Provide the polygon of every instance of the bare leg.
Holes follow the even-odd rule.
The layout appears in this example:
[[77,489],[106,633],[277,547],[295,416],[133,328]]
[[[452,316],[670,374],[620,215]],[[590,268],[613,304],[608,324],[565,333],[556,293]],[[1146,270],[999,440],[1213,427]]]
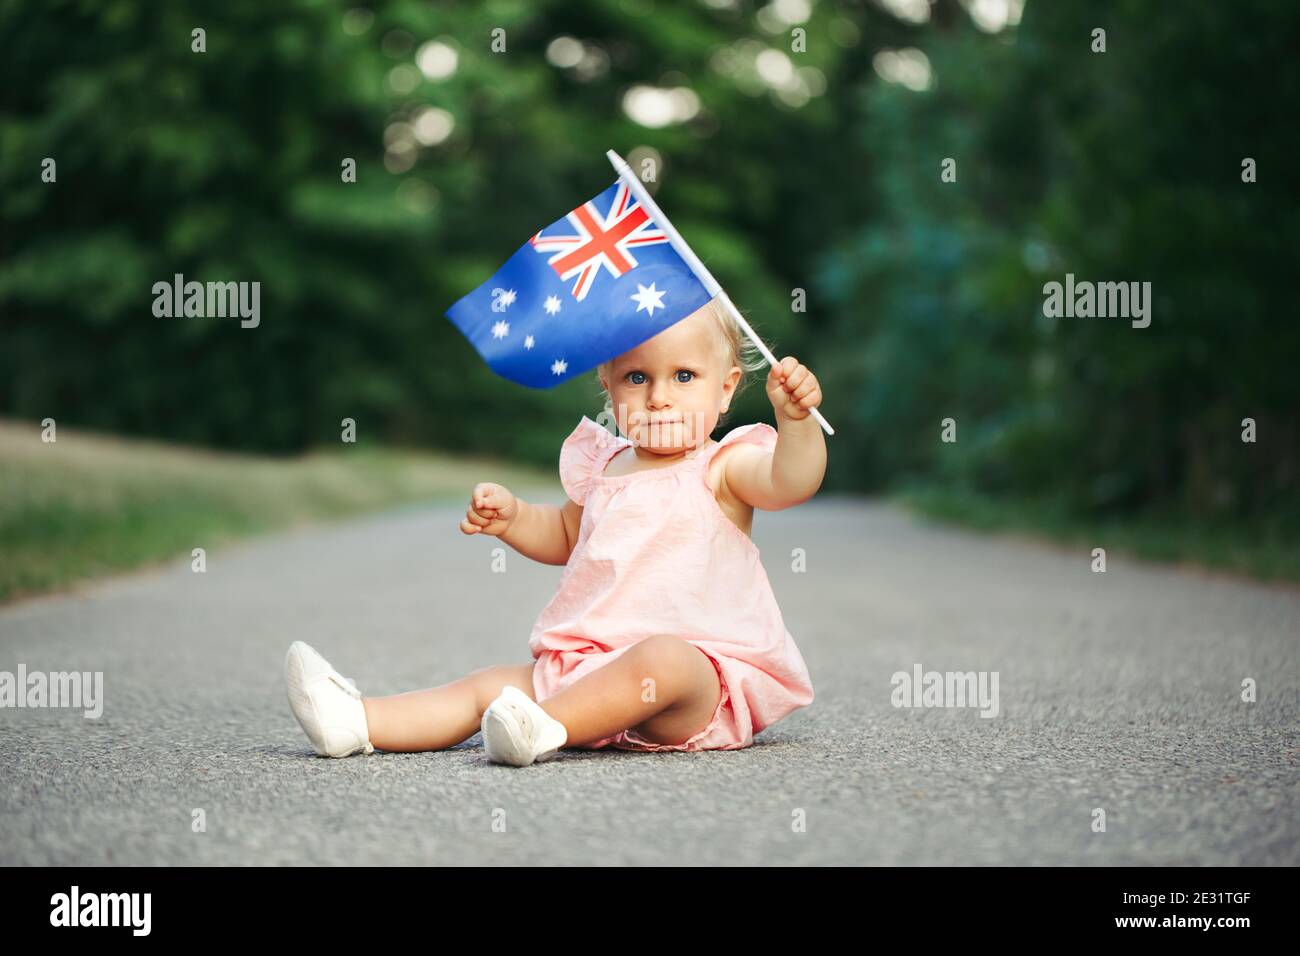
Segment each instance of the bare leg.
[[534,664],[522,665],[498,665],[477,670],[463,678],[438,687],[383,697],[363,698],[371,744],[377,749],[394,752],[418,752],[444,749],[464,741],[479,731],[483,712],[506,685],[513,685],[534,698],[532,678]]
[[714,665],[700,649],[673,635],[656,635],[639,642],[613,662],[590,673],[561,692],[541,702],[541,708],[564,725],[568,733],[568,746],[587,744],[632,728],[652,742],[671,744],[681,743],[708,725],[721,697],[721,686]]

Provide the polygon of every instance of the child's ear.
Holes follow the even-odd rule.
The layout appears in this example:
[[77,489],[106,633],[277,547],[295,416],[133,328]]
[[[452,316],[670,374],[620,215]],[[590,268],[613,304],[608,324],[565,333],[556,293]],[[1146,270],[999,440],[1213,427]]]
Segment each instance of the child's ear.
[[724,394],[728,401],[734,396],[734,392],[743,374],[742,370],[737,366],[733,366],[724,380]]

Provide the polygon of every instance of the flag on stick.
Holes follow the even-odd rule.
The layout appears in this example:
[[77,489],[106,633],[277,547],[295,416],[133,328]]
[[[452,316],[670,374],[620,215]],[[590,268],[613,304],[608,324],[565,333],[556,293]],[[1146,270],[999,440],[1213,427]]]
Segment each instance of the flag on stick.
[[[772,366],[779,364],[619,155],[611,149],[606,154],[618,173],[618,180],[605,191],[532,236],[490,279],[455,303],[445,314],[498,375],[532,388],[550,388],[634,348],[716,298]],[[835,433],[817,408],[810,411],[828,435]]]
[[636,347],[705,305],[712,297],[622,178],[603,192],[532,236],[490,279],[455,303],[446,314],[498,375],[532,388],[550,388]]

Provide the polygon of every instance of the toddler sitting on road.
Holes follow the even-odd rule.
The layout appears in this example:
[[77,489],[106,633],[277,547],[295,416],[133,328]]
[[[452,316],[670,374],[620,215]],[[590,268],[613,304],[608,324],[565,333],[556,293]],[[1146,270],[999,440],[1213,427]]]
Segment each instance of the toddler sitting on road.
[[285,665],[290,706],[318,754],[337,757],[379,750],[408,752],[446,749],[481,731],[489,760],[517,767],[551,759],[561,748],[690,751],[747,748],[757,733],[814,699],[809,672],[782,616],[749,531],[754,509],[781,510],[811,499],[822,483],[827,455],[822,430],[809,412],[822,401],[816,376],[791,356],[770,370],[766,384],[778,427],[757,423],[737,427],[716,443],[708,437],[744,382],[748,343],[736,324],[715,301],[598,369],[620,436],[584,416],[562,445],[558,470],[569,500],[561,507],[524,502],[498,483],[476,484],[461,532],[495,536],[534,561],[565,566],[557,593],[541,613],[529,638],[532,664],[489,666],[440,687],[368,698],[301,640],[290,646]]

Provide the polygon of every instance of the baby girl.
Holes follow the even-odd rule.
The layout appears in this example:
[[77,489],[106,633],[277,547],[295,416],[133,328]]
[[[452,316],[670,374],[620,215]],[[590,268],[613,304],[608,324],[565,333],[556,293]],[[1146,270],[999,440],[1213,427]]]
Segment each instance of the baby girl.
[[822,430],[809,412],[822,400],[816,376],[790,356],[771,369],[766,384],[778,428],[759,422],[734,428],[718,443],[708,438],[755,366],[751,344],[723,308],[712,302],[644,343],[600,366],[598,373],[620,436],[584,416],[560,448],[559,473],[568,499],[563,506],[529,504],[494,482],[475,485],[462,533],[496,536],[521,554],[544,563],[565,566],[556,595],[541,613],[528,640],[533,663],[486,667],[442,686],[384,697],[365,697],[306,643],[294,642],[286,658],[286,679],[291,708],[318,754],[337,757],[379,750],[407,752],[446,749],[481,731],[488,759],[519,767],[552,758],[560,748],[689,751],[745,748],[758,732],[813,700],[810,675],[783,619],[750,533],[754,507],[771,512],[805,502],[821,487],[827,456]]

